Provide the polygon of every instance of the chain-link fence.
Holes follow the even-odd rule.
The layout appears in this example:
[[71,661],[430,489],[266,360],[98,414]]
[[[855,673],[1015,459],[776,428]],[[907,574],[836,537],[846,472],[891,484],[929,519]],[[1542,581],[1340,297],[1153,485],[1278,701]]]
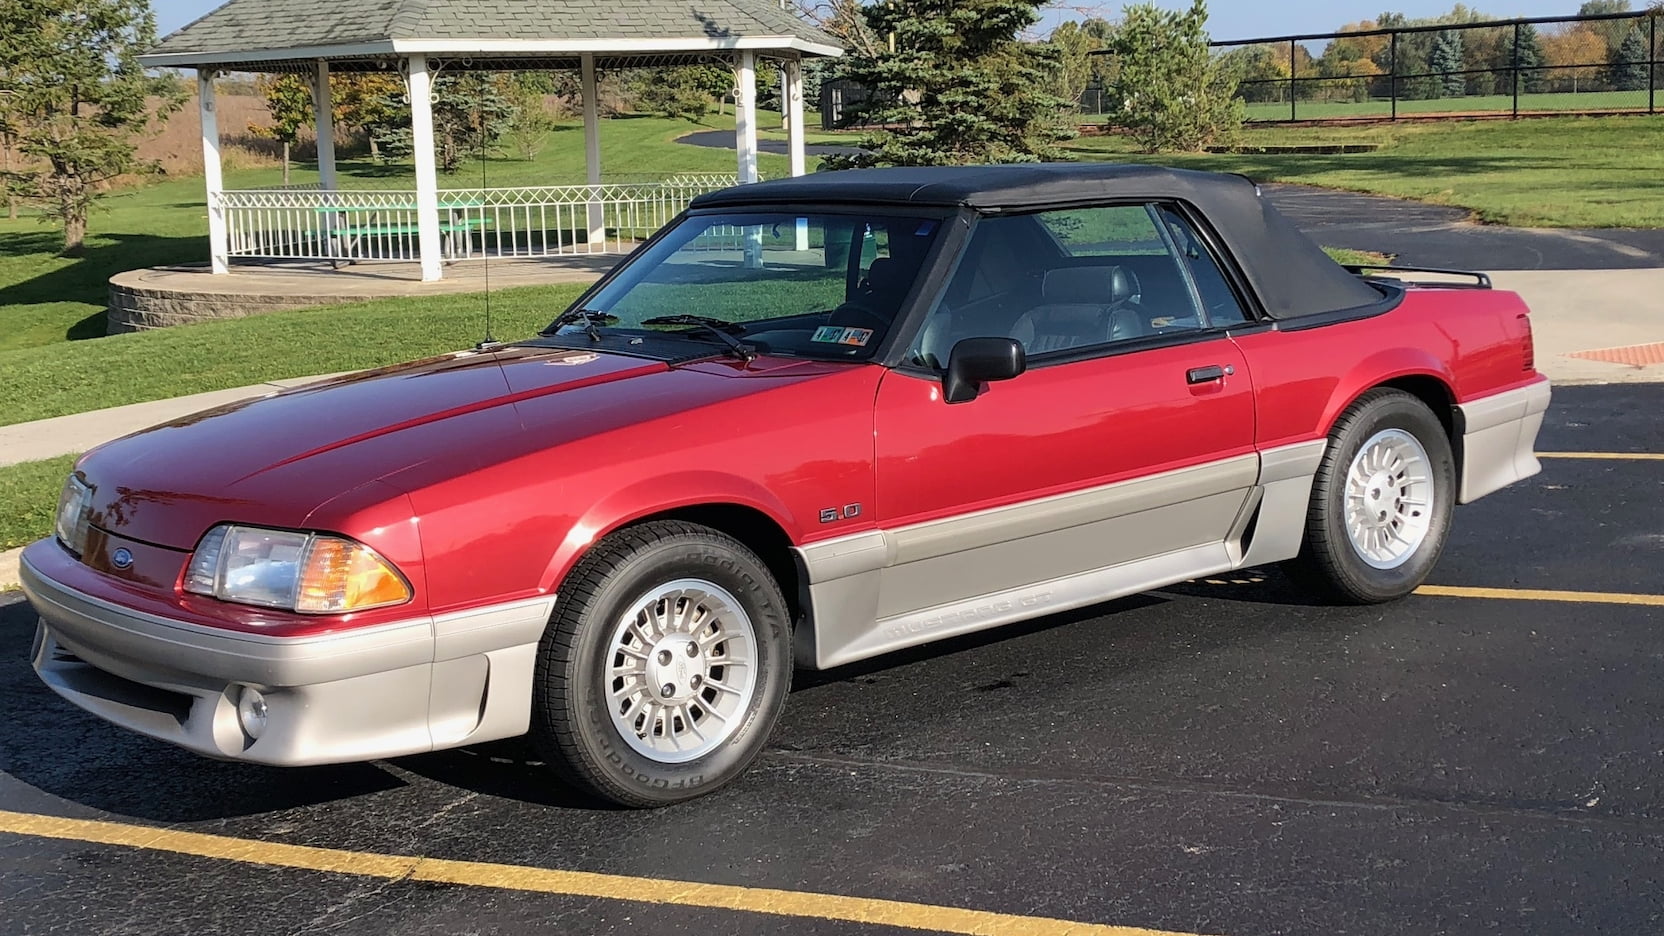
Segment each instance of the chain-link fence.
[[[1240,91],[1250,121],[1330,121],[1564,113],[1572,114],[1657,113],[1664,106],[1660,11],[1430,26],[1417,26],[1215,42],[1216,53],[1232,61],[1241,76]],[[1102,103],[1082,100],[1083,112]]]

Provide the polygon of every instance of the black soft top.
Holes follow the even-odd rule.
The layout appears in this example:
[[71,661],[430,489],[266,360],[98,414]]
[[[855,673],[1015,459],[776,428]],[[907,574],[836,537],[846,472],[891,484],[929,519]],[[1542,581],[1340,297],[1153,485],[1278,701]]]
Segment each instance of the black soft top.
[[691,203],[691,210],[824,203],[963,207],[986,213],[1015,212],[1068,207],[1119,199],[1179,200],[1190,204],[1205,217],[1237,260],[1271,318],[1286,319],[1357,308],[1381,302],[1382,294],[1337,264],[1262,197],[1256,184],[1245,177],[1151,166],[1092,163],[1043,163],[989,166],[868,169],[828,172],[739,186],[699,196]]

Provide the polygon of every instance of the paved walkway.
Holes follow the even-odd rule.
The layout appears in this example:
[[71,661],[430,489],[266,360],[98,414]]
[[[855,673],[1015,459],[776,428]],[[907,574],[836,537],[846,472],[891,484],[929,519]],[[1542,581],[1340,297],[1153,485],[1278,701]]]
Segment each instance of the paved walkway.
[[[708,148],[732,150],[736,148],[735,132],[724,130],[694,131],[677,138],[678,143]],[[834,144],[805,144],[807,156],[852,155],[862,152],[856,147]],[[758,142],[759,151],[773,154],[788,155],[788,144],[784,141],[761,138]]]
[[[1538,367],[1558,384],[1593,383],[1664,382],[1664,364],[1639,367],[1568,357],[1571,353],[1664,341],[1664,269],[1629,269],[1625,270],[1497,272],[1494,277],[1497,287],[1519,292],[1532,308]],[[80,452],[132,432],[202,410],[269,394],[331,376],[326,375],[286,380],[15,425],[0,427],[0,466]],[[0,591],[16,582],[17,552],[0,553]]]
[[1299,185],[1269,184],[1262,187],[1273,203],[1309,236],[1326,246],[1381,252],[1393,255],[1399,265],[1476,270],[1602,270],[1664,267],[1664,229],[1546,229],[1472,224],[1467,210],[1379,196],[1357,194]]

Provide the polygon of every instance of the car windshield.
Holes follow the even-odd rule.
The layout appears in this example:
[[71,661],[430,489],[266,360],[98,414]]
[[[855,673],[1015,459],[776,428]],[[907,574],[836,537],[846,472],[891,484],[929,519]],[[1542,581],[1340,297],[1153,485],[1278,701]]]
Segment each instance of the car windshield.
[[689,216],[632,261],[606,286],[562,317],[550,333],[573,334],[593,329],[651,331],[721,346],[718,329],[761,354],[852,360],[868,359],[884,340],[921,271],[928,252],[943,224],[939,217],[855,213],[749,212]]

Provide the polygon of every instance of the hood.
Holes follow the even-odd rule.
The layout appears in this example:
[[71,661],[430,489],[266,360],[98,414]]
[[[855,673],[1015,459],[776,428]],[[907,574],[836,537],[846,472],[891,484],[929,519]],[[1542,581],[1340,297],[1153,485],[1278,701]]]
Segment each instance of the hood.
[[747,365],[701,362],[674,370],[664,362],[612,354],[537,347],[512,347],[486,352],[467,352],[351,375],[199,413],[113,441],[85,455],[77,469],[93,489],[92,524],[127,538],[174,549],[189,550],[210,526],[226,521],[301,528],[318,508],[348,493],[382,481],[387,494],[625,423],[645,412],[688,407],[760,388],[775,381],[721,379],[727,377],[807,376],[827,365],[763,359]]

